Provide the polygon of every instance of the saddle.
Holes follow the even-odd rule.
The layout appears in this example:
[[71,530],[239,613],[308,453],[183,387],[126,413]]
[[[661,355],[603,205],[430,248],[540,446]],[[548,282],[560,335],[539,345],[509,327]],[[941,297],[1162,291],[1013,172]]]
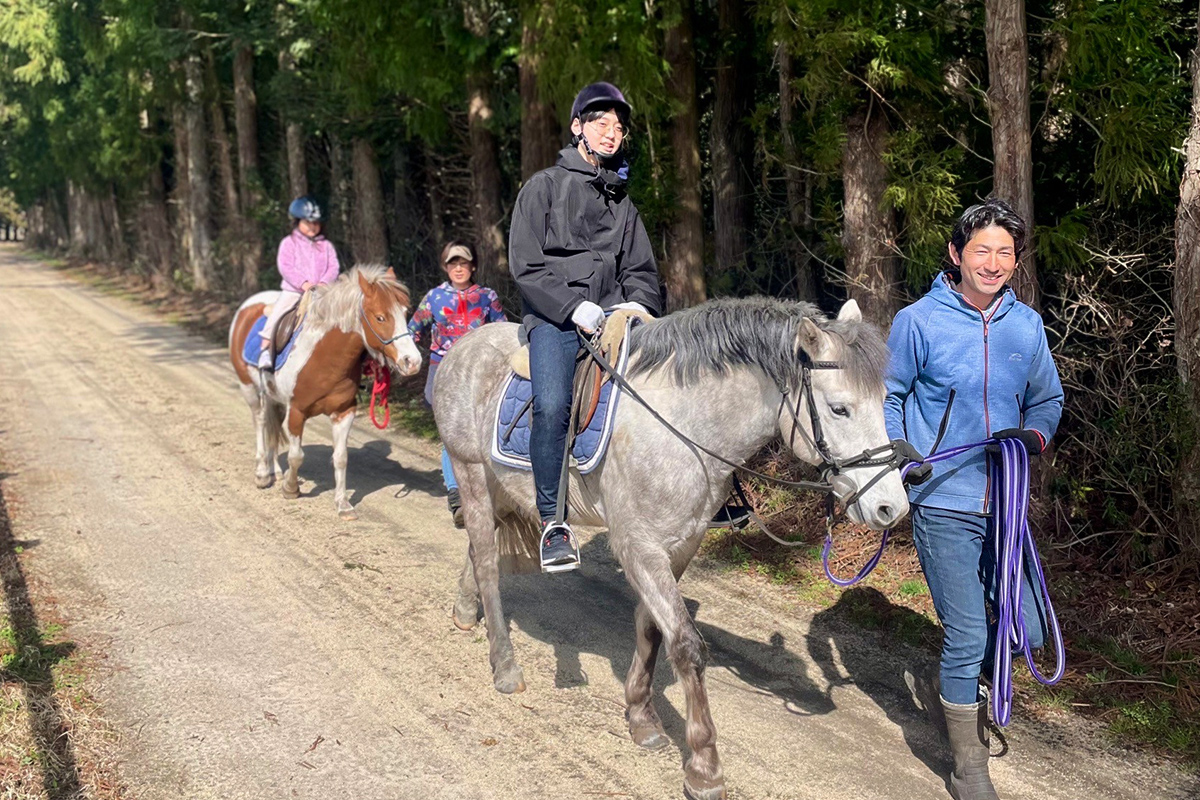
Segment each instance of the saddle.
[[[610,375],[582,348],[578,357],[573,383],[573,405],[576,422],[573,433],[577,435],[585,430],[592,421],[600,401],[602,388],[610,379]],[[630,318],[636,318],[645,323],[653,319],[649,314],[635,310],[620,309],[609,315],[600,337],[599,349],[607,361],[612,364],[623,343],[629,327],[628,322]],[[529,347],[526,343],[510,356],[510,365],[515,373],[526,380],[530,380]]]
[[[304,292],[298,304],[283,314],[276,327],[272,344],[272,353],[280,353],[291,339],[306,316],[311,305],[312,291]],[[263,316],[269,316],[274,305],[266,305],[263,310]]]

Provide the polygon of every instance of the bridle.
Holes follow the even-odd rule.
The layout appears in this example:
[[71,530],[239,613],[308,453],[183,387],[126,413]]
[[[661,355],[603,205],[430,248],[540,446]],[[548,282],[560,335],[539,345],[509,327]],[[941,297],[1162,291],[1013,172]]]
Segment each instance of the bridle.
[[[817,370],[839,370],[844,368],[838,361],[813,361],[806,352],[800,351],[802,400],[808,406],[811,436],[802,427],[799,420],[799,409],[792,403],[790,392],[783,386],[777,386],[781,393],[781,412],[786,407],[792,418],[792,430],[788,445],[794,453],[795,434],[798,430],[808,446],[821,457],[821,482],[828,487],[828,503],[832,504],[837,490],[830,479],[846,470],[877,466],[882,468],[867,483],[844,497],[837,498],[847,508],[857,501],[863,494],[894,469],[900,469],[904,460],[896,451],[895,446],[891,443],[868,449],[858,454],[845,459],[839,459],[834,456],[824,436],[812,388],[812,371]],[[832,507],[828,514],[832,517]]]
[[405,337],[411,337],[412,333],[404,326],[401,332],[389,338],[385,338],[378,333],[371,322],[365,310],[365,297],[360,304],[360,316],[365,326],[376,338],[381,344],[381,348],[389,345],[396,341]]

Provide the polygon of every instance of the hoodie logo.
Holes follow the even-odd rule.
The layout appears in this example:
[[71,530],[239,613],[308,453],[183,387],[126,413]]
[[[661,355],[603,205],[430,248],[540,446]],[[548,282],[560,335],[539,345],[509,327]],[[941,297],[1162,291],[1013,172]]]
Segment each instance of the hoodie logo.
[[1018,352],[1015,352],[1010,355],[1009,362],[1019,362],[1023,360],[1022,354]]

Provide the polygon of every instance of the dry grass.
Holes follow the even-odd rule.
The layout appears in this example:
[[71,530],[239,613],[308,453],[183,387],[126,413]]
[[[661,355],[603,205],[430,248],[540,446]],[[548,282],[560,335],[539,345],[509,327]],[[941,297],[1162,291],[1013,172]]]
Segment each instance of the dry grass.
[[22,541],[14,538],[4,491],[0,491],[0,576],[4,602],[0,610],[0,800],[117,800],[126,796],[115,759],[119,734],[106,722],[88,684],[95,664],[89,650],[70,640],[67,622],[60,616],[55,599],[46,588],[28,576],[25,563],[33,557]]

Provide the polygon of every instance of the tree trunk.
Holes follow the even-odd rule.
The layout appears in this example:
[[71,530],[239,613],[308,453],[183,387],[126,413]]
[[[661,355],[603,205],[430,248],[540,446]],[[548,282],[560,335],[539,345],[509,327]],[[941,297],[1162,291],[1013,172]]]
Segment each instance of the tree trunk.
[[105,193],[102,198],[98,198],[98,209],[102,235],[105,240],[108,253],[107,257],[110,262],[124,266],[129,261],[129,253],[124,234],[115,188],[112,184],[109,184]]
[[521,49],[518,61],[521,108],[521,180],[526,180],[538,171],[554,165],[561,142],[561,129],[551,104],[543,95],[538,84],[538,72],[541,65],[541,56],[538,50],[538,42],[536,14],[551,13],[547,3],[538,2],[525,12],[523,21]]
[[670,248],[663,265],[663,279],[666,289],[667,312],[704,302],[706,293],[703,258],[704,238],[701,187],[699,128],[695,78],[696,67],[692,27],[692,0],[680,0],[680,21],[666,30],[664,42],[664,58],[670,68],[665,87],[672,104],[673,116],[670,129],[671,144],[673,152],[677,203],[670,231]]
[[1184,144],[1185,161],[1180,190],[1180,198],[1175,225],[1176,257],[1174,272],[1173,305],[1176,326],[1175,347],[1179,377],[1185,391],[1190,413],[1191,429],[1180,434],[1191,446],[1179,461],[1176,484],[1176,519],[1179,529],[1179,539],[1187,549],[1189,558],[1195,560],[1200,552],[1200,446],[1195,443],[1195,432],[1200,430],[1200,43],[1191,58],[1193,93],[1191,126]]
[[1040,291],[1032,239],[1034,221],[1028,53],[1025,14],[1025,0],[985,0],[986,32],[989,72],[988,106],[991,121],[994,156],[994,195],[1009,203],[1025,221],[1030,233],[1019,267],[1012,279],[1012,285],[1019,299],[1040,312]]
[[472,212],[478,256],[477,281],[501,291],[508,280],[507,255],[501,225],[504,216],[500,197],[501,179],[496,138],[489,126],[493,113],[491,104],[489,72],[475,71],[468,76],[468,124],[470,137],[472,190]]
[[172,110],[173,150],[173,183],[170,202],[174,216],[174,229],[177,242],[177,251],[185,263],[189,263],[192,245],[188,216],[190,208],[187,153],[188,149],[186,117],[183,105],[176,105]]
[[373,149],[369,141],[364,138],[354,138],[352,144],[353,175],[355,204],[355,219],[353,227],[352,246],[353,257],[357,263],[388,264],[388,248],[384,210],[384,202],[380,174]]
[[330,134],[329,139],[330,179],[330,193],[328,214],[329,220],[325,235],[332,240],[344,246],[351,246],[353,233],[351,229],[350,214],[353,201],[351,179],[347,169],[345,151],[338,134]]
[[425,182],[427,187],[428,211],[431,229],[431,257],[436,261],[446,240],[446,233],[444,213],[444,201],[441,185],[441,177],[438,173],[436,160],[426,142],[424,153]]
[[172,270],[172,233],[167,212],[165,188],[161,167],[152,168],[139,198],[136,215],[136,238],[139,257],[149,270],[152,285],[159,289],[170,286]]
[[187,132],[188,164],[188,206],[187,223],[191,245],[188,257],[193,277],[193,285],[196,290],[207,291],[213,289],[214,273],[210,233],[210,172],[202,97],[203,87],[203,71],[199,54],[190,54],[185,61],[187,100],[185,108],[185,121]]
[[235,49],[233,67],[235,102],[235,121],[238,150],[238,170],[243,230],[241,259],[242,275],[242,290],[249,294],[258,290],[263,247],[262,237],[257,217],[262,201],[261,179],[259,173],[258,152],[257,105],[254,87],[253,69],[254,57],[252,48],[247,44]]
[[216,161],[216,170],[222,203],[222,222],[224,227],[237,235],[240,228],[240,203],[237,190],[237,180],[234,172],[232,146],[228,133],[219,84],[211,51],[209,51],[207,62],[207,74],[209,101],[209,116],[212,126],[212,139]]
[[792,84],[794,78],[792,54],[786,44],[780,43],[777,53],[779,66],[780,118],[784,165],[784,177],[790,234],[790,256],[795,270],[797,298],[815,303],[817,296],[817,284],[809,250],[812,225],[809,204],[811,195],[807,190],[805,175],[801,168],[799,152],[795,141],[793,129],[795,100]]
[[751,137],[746,124],[754,94],[745,87],[752,82],[752,27],[743,0],[718,0],[718,21],[720,49],[715,84],[715,101],[710,136],[716,269],[721,272],[748,266],[748,234],[752,226],[753,209],[750,183]]
[[843,240],[849,296],[857,301],[865,318],[886,332],[900,306],[895,242],[896,226],[894,210],[885,206],[884,193],[887,187],[887,169],[883,160],[889,129],[883,110],[873,103],[867,109],[856,113],[850,119],[843,156],[844,216]]
[[[307,167],[305,155],[305,139],[303,129],[299,123],[288,121],[285,116],[285,148],[287,157],[288,175],[288,183],[290,191],[291,199],[308,194],[308,184]],[[295,67],[290,55],[285,49],[279,53],[279,64],[281,70],[292,71]]]

